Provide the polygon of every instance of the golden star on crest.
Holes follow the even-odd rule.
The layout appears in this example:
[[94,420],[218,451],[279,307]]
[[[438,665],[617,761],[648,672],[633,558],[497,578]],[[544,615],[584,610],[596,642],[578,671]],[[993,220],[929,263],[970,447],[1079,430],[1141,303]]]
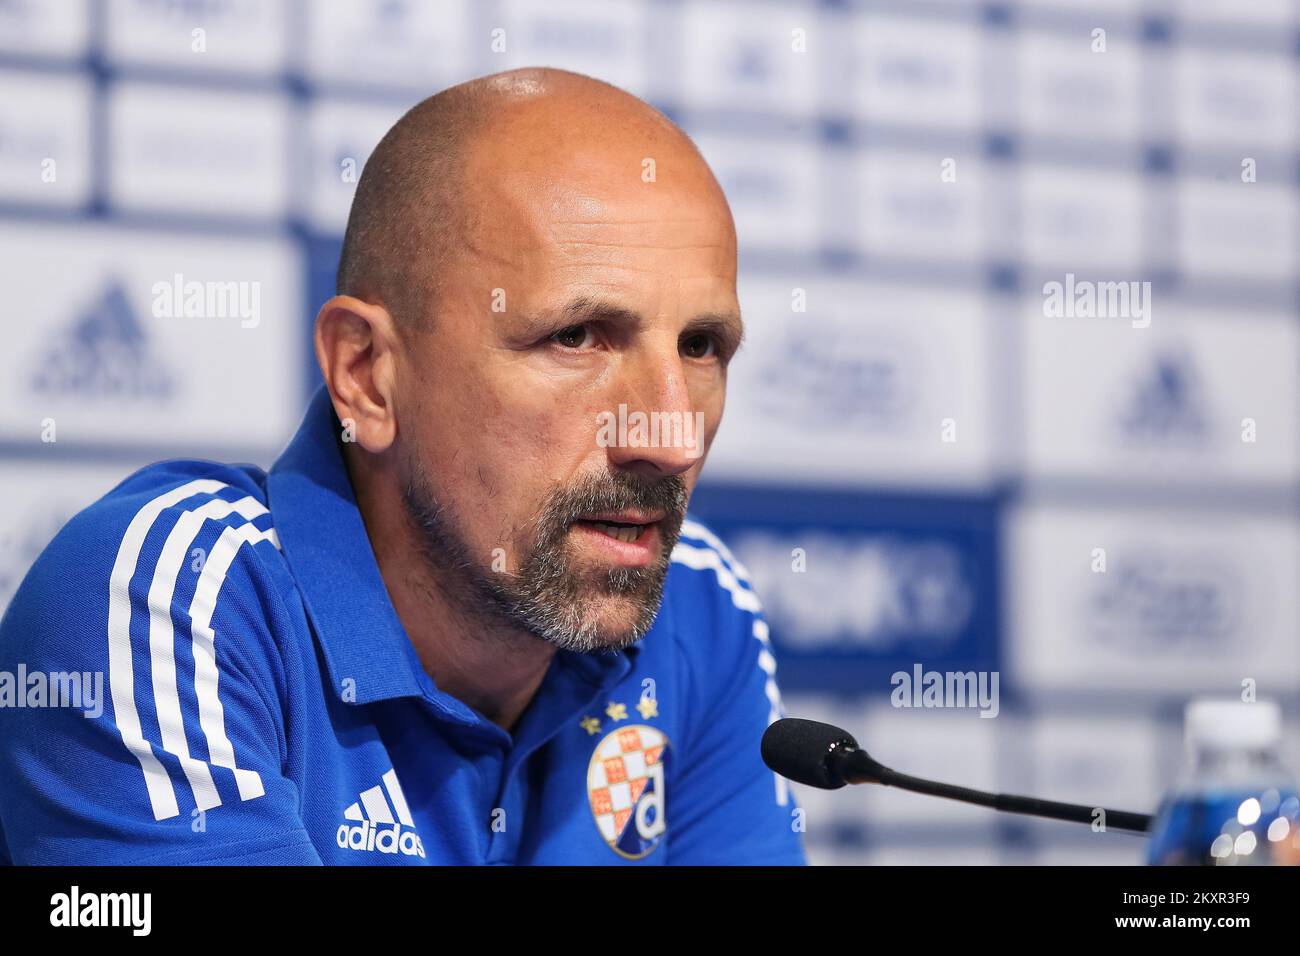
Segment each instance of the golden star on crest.
[[587,716],[580,722],[580,726],[591,736],[599,732],[601,728],[601,722],[597,719],[593,717]]
[[650,697],[642,697],[636,706],[644,719],[648,719],[652,717],[658,716],[657,699]]
[[627,709],[625,704],[621,703],[610,702],[605,711],[612,721],[627,720]]

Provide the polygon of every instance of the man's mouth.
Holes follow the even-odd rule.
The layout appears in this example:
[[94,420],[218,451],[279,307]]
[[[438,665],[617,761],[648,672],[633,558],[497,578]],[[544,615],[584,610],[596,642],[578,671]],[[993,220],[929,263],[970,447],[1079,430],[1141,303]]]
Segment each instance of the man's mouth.
[[630,543],[636,540],[643,531],[645,526],[640,524],[629,524],[594,522],[584,522],[596,530],[618,540]]
[[618,564],[637,566],[648,564],[653,559],[654,549],[660,539],[658,532],[660,522],[666,517],[661,513],[629,511],[581,516],[572,522],[571,527],[597,535],[612,542],[619,542],[612,548],[602,549],[606,556]]

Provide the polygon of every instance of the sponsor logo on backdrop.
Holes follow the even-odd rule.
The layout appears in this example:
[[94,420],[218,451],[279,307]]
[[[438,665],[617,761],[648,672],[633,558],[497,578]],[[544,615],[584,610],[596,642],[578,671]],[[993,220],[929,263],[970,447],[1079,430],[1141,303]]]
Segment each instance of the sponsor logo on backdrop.
[[1251,638],[1242,626],[1244,583],[1239,569],[1223,557],[1208,551],[1142,549],[1114,562],[1105,574],[1090,575],[1083,601],[1083,619],[1087,632],[1100,643],[1112,645],[1135,654],[1156,653],[1182,649],[1202,654],[1220,649],[1244,650]]
[[541,17],[530,24],[529,31],[532,40],[547,51],[568,53],[591,52],[605,54],[624,45],[621,41],[626,37],[625,31],[619,28],[616,24],[583,18],[561,18],[550,15]]
[[21,123],[3,123],[0,116],[0,160],[6,169],[34,169],[39,173],[47,158],[69,155],[72,151],[66,131],[53,123],[34,129]]
[[793,188],[789,177],[781,169],[734,165],[719,171],[719,178],[723,180],[726,193],[733,206],[758,205],[769,204],[776,206],[787,201]]
[[1209,443],[1211,432],[1205,388],[1191,353],[1185,350],[1165,350],[1155,354],[1133,379],[1118,410],[1115,423],[1120,439],[1125,443],[1149,447],[1154,443],[1167,447],[1201,448]]
[[749,83],[762,82],[771,78],[773,72],[764,48],[753,43],[742,40],[736,44],[731,64],[731,70],[735,77]]
[[911,422],[918,389],[919,360],[915,350],[906,343],[858,333],[837,335],[826,332],[811,336],[804,330],[791,329],[782,348],[771,354],[779,357],[763,367],[754,400],[766,417],[802,426],[824,423],[824,427],[838,432],[847,429],[882,431],[905,429]]
[[[960,549],[945,541],[925,538],[909,540],[894,535],[874,533],[837,536],[814,532],[777,534],[751,531],[729,535],[733,549],[751,573],[757,591],[763,598],[766,615],[781,637],[783,648],[796,652],[863,650],[882,653],[903,645],[929,651],[943,651],[958,642],[969,622],[975,606],[975,585]],[[807,553],[809,566],[807,573],[791,573],[791,554],[796,547]]]
[[140,400],[171,399],[177,390],[176,379],[154,355],[143,326],[121,283],[114,281],[57,335],[53,344],[36,362],[31,379],[31,388],[41,395]]

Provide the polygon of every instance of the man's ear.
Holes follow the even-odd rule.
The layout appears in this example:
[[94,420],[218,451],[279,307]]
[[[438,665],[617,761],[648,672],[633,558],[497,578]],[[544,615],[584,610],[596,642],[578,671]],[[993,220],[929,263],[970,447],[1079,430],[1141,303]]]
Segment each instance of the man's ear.
[[396,366],[398,339],[392,317],[383,306],[366,303],[354,297],[344,295],[331,298],[322,306],[315,320],[314,343],[317,359],[336,412],[344,427],[351,429],[354,440],[369,452],[382,454],[394,442],[397,427],[395,403]]

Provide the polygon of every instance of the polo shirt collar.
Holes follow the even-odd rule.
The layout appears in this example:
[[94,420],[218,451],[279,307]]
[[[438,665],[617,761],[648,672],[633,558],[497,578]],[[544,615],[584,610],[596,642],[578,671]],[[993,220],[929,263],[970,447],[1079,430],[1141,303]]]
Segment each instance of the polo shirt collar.
[[[340,442],[341,427],[323,384],[313,395],[300,428],[268,474],[267,485],[268,504],[286,560],[303,597],[306,612],[317,635],[336,692],[358,704],[409,696],[423,696],[454,720],[477,724],[483,718],[461,701],[437,689],[424,670],[389,597],[351,487]],[[615,683],[629,672],[641,647],[636,645],[616,654],[583,655],[560,650],[553,663],[595,689]]]

